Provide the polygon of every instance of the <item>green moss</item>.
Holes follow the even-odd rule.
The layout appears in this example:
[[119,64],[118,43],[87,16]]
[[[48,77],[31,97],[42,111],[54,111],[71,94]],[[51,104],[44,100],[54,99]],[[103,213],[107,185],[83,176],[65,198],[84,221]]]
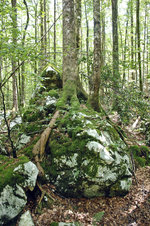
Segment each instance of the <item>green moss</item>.
[[129,150],[130,150],[131,153],[132,151],[135,160],[138,166],[145,167],[143,166],[150,165],[150,151],[148,147],[146,146],[141,146],[133,145],[135,146],[131,146]]
[[39,124],[39,122],[34,122],[26,124],[23,128],[23,132],[25,132],[27,134],[34,134],[40,132],[42,128],[42,126],[43,125]]
[[67,105],[71,107],[73,109],[78,110],[80,106],[79,101],[77,97],[76,90],[76,83],[75,85],[73,81],[67,81],[64,87],[63,86],[63,90],[62,97],[58,100],[57,104],[57,108],[60,109],[66,109]]
[[120,181],[116,182],[115,184],[110,187],[109,196],[112,197],[116,196],[120,195],[118,196],[123,196],[127,194],[129,190],[132,183],[132,182],[131,180],[127,178],[123,178],[123,180],[125,183],[125,184],[122,188]]
[[34,122],[38,120],[38,119],[42,119],[44,117],[43,113],[44,112],[39,109],[38,111],[38,109],[34,107],[33,109],[29,109],[24,113],[22,118],[24,122]]
[[29,146],[25,147],[21,152],[22,153],[26,156],[27,156],[31,161],[33,157],[33,153],[32,153],[34,145],[36,144],[40,137],[39,136],[31,142]]
[[53,89],[51,90],[47,92],[46,91],[46,96],[56,97],[54,98],[58,99],[59,97],[59,92],[61,92],[57,89]]
[[120,140],[120,137],[118,133],[114,127],[110,125],[111,126],[107,126],[106,129],[106,130],[110,135],[112,139],[112,141],[116,143],[116,141]]
[[134,157],[142,155],[141,154],[141,152],[139,146],[135,145],[133,147],[132,145],[129,149],[130,153],[131,151]]
[[135,160],[139,166],[144,167],[145,167],[146,163],[146,159],[141,157],[136,156],[135,159]]
[[18,165],[23,164],[29,161],[28,157],[24,156],[20,156],[16,159],[12,158],[14,159],[1,155],[0,156],[0,192],[2,191],[4,187],[8,184],[8,185],[12,186],[23,181],[25,179],[19,175],[15,175],[14,176],[13,171]]
[[97,173],[98,167],[97,168],[97,163],[94,161],[90,161],[90,163],[86,166],[84,168],[84,173],[85,171],[87,175],[91,177],[95,177]]
[[144,145],[140,146],[140,150],[142,155],[146,158],[150,158],[150,149],[146,146],[142,146]]

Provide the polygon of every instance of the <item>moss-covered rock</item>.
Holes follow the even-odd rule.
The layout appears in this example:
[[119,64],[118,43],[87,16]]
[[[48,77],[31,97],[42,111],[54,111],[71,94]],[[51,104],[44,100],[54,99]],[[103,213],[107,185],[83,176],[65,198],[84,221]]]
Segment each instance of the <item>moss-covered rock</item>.
[[112,196],[111,188],[115,183],[119,183],[123,184],[124,180],[130,181],[126,187],[126,189],[122,186],[115,187],[116,194],[118,188],[118,194],[123,193],[123,194],[127,193],[131,184],[131,165],[130,159],[127,153],[126,146],[116,130],[106,121],[102,119],[100,114],[94,113],[87,109],[86,109],[79,112],[74,110],[64,114],[62,113],[57,122],[58,124],[56,129],[53,129],[49,142],[49,152],[46,162],[42,164],[51,181],[56,187],[58,192],[59,192],[65,196],[77,197],[82,196],[87,197],[102,196],[111,194]]
[[22,210],[26,204],[27,202],[27,198],[24,190],[29,190],[33,191],[34,187],[35,187],[38,173],[39,172],[35,164],[28,160],[28,158],[24,156],[21,156],[17,159],[10,159],[6,157],[0,156],[1,162],[3,159],[3,163],[1,164],[0,173],[0,179],[1,177],[0,184],[0,225],[6,224],[7,223],[18,215]]
[[24,156],[20,156],[16,159],[7,157],[7,156],[0,155],[0,193],[6,185],[8,185],[12,186],[16,184],[17,183],[22,183],[20,182],[24,181],[24,177],[20,175],[14,175],[14,169],[21,164],[23,164],[29,161],[28,157]]
[[41,77],[42,77],[42,81],[41,82],[45,90],[48,91],[51,89],[63,88],[62,87],[62,80],[60,75],[60,71],[55,67],[53,65],[49,64],[43,71]]

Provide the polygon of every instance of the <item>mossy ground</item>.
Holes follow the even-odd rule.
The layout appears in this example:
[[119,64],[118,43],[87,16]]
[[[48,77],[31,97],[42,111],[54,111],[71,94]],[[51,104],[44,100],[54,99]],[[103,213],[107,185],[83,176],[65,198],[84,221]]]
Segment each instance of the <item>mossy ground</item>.
[[29,158],[26,156],[18,156],[18,158],[16,159],[7,157],[7,156],[0,155],[0,193],[6,185],[10,185],[12,186],[23,181],[24,179],[24,177],[22,177],[19,175],[15,175],[14,176],[13,171],[18,165],[23,164],[29,161]]
[[137,167],[139,166],[144,167],[147,165],[150,166],[150,150],[147,146],[141,145],[143,146],[133,145],[135,146],[131,146],[129,150],[131,151],[129,152],[132,152],[134,158],[136,163]]
[[31,160],[33,160],[33,151],[32,153],[34,145],[36,144],[40,137],[41,136],[38,136],[30,142],[31,143],[27,145],[29,146],[27,146],[20,151],[20,153],[26,156]]

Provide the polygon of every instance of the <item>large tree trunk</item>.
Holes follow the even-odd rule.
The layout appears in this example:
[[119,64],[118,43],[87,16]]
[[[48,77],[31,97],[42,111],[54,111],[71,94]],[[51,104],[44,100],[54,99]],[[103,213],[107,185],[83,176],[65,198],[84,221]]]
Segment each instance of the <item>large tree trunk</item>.
[[74,3],[74,0],[63,0],[63,95],[61,99],[60,99],[58,103],[58,107],[65,107],[66,104],[72,105],[76,108],[79,103],[78,102],[76,91],[77,85],[77,80],[78,76],[77,71],[77,58],[76,53],[77,55],[76,48],[75,28]]

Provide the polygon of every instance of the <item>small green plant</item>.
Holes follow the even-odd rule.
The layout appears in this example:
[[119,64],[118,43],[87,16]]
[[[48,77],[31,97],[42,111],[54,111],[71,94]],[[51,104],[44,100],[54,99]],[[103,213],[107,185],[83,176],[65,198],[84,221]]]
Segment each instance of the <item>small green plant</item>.
[[96,226],[98,221],[99,223],[101,221],[103,217],[105,212],[103,211],[101,212],[96,213],[93,217],[93,223],[92,221],[93,225],[95,225]]

